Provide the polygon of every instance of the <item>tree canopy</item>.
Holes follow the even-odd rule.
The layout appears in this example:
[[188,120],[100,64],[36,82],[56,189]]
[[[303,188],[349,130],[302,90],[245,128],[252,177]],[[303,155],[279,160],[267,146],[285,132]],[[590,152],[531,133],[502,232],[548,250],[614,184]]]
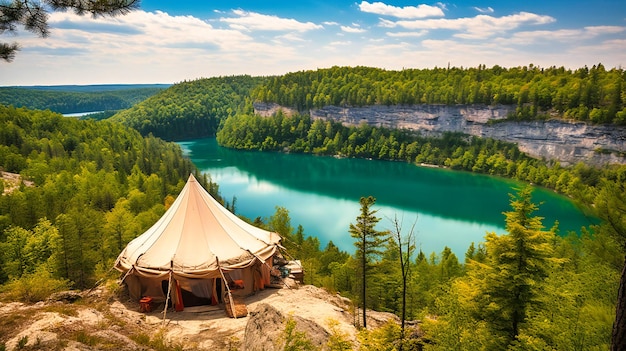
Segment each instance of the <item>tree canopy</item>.
[[244,108],[250,105],[249,95],[252,88],[262,82],[265,78],[245,76],[235,76],[231,77],[220,77],[194,80],[179,83],[119,113],[112,117],[113,120],[134,128],[144,135],[152,134],[167,140],[182,140],[215,135],[221,123],[229,116],[239,112],[244,112]]
[[25,107],[30,109],[47,110],[63,114],[72,113],[103,111],[114,111],[127,109],[151,96],[153,96],[164,89],[159,87],[133,88],[108,90],[90,91],[52,90],[35,89],[11,87],[0,87],[0,104],[17,107]]
[[290,73],[270,78],[267,83],[256,88],[253,94],[255,100],[275,103],[302,111],[329,105],[344,106],[437,104],[453,104],[516,105],[517,109],[509,118],[519,120],[546,119],[554,116],[597,123],[607,123],[626,124],[626,96],[625,71],[620,68],[607,70],[602,64],[571,70],[560,67],[541,68],[530,64],[529,66],[505,68],[497,65],[489,69],[484,65],[472,68],[455,67],[449,68],[389,70],[366,67],[338,67]]
[[[22,183],[10,188],[0,181],[5,192],[0,198],[0,283],[46,273],[46,280],[61,279],[78,288],[84,288],[93,283],[102,270],[112,266],[113,261],[128,242],[151,226],[164,212],[169,198],[179,193],[190,173],[195,172],[195,167],[184,157],[179,146],[153,137],[143,137],[136,131],[116,123],[68,118],[49,111],[35,111],[0,106],[0,170],[15,173],[32,182],[32,187]],[[217,186],[198,174],[198,179],[218,199]]]

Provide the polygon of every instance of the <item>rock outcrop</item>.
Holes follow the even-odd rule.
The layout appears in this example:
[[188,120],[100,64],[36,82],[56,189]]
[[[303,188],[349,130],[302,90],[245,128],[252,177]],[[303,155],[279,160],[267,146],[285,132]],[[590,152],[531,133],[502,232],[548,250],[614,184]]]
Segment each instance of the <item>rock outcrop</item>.
[[[560,161],[563,164],[573,164],[581,161],[593,165],[601,165],[615,163],[626,164],[626,127],[599,125],[591,125],[586,123],[555,120],[524,122],[514,122],[506,120],[507,115],[514,110],[516,106],[500,105],[496,106],[478,105],[433,105],[387,106],[376,105],[365,107],[345,107],[329,106],[308,111],[313,119],[332,120],[348,125],[358,125],[362,123],[391,128],[404,128],[417,131],[426,136],[436,136],[446,132],[460,132],[465,134],[496,139],[516,143],[521,150],[534,157]],[[274,104],[255,104],[256,113],[267,116],[281,108]],[[282,108],[286,114],[295,113],[292,109]]]
[[250,351],[257,351],[284,350],[286,343],[290,341],[285,339],[284,331],[289,317],[295,322],[294,332],[304,334],[314,347],[320,348],[328,341],[329,334],[323,327],[312,321],[293,314],[286,315],[272,306],[266,303],[261,303],[250,313],[246,327],[243,349]]

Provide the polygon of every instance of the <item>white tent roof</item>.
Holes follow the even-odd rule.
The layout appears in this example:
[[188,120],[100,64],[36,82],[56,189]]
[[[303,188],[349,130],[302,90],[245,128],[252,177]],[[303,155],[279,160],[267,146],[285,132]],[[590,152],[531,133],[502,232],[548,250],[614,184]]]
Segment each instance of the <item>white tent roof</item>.
[[143,234],[131,241],[118,257],[114,267],[123,272],[133,269],[139,274],[154,275],[163,275],[171,271],[176,275],[191,278],[205,278],[219,276],[219,269],[226,271],[249,266],[257,259],[264,261],[273,255],[280,241],[280,235],[250,225],[233,214],[216,201],[198,182],[191,174],[187,183],[173,204],[159,220]]

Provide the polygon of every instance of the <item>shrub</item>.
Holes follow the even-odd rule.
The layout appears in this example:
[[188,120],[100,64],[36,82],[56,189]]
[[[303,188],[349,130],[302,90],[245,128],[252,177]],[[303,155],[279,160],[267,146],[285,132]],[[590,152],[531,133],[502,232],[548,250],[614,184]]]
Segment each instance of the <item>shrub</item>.
[[65,279],[60,279],[54,278],[46,269],[39,269],[32,273],[26,274],[19,278],[11,281],[2,287],[2,291],[5,295],[6,300],[19,301],[30,303],[42,301],[49,297],[53,293],[70,289],[70,282]]

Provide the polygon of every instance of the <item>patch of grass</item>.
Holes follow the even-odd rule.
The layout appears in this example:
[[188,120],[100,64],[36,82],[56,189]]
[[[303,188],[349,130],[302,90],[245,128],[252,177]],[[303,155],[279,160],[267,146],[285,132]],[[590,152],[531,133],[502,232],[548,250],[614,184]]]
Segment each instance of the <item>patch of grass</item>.
[[23,336],[18,340],[17,347],[18,350],[24,349],[24,348],[28,342],[28,336]]
[[141,345],[145,346],[149,346],[150,344],[150,336],[146,334],[142,333],[137,333],[139,334],[134,334],[129,337],[138,344]]
[[49,305],[44,308],[43,311],[56,313],[67,316],[76,317],[78,316],[78,312],[75,306],[64,304],[56,304],[54,305]]
[[101,339],[97,337],[90,334],[83,330],[80,330],[76,332],[75,336],[75,340],[83,344],[90,346],[95,346],[99,344]]
[[152,338],[148,335],[143,333],[133,334],[130,338],[136,342],[137,344],[149,347],[157,351],[167,351],[171,350],[180,351],[184,350],[183,344],[171,342],[165,339],[164,334],[162,330],[154,335],[154,338]]
[[21,330],[23,325],[34,316],[34,312],[27,310],[14,313],[4,314],[0,319],[0,335],[5,336],[11,335],[15,335],[19,330]]
[[231,351],[235,351],[240,349],[239,347],[241,342],[240,342],[239,338],[235,337],[236,336],[232,336],[230,337],[229,337],[227,342],[228,350]]

